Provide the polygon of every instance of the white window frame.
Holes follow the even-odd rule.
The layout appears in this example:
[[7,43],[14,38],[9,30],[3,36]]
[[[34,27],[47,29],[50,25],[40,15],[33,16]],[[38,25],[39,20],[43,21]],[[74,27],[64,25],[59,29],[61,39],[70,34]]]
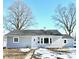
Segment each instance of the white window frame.
[[[19,37],[13,37],[13,43],[20,43],[19,42]],[[14,38],[18,38],[18,42],[15,42],[14,39]]]
[[49,41],[50,39],[50,44],[52,44],[52,38],[50,36]]
[[41,44],[43,44],[43,38],[39,39],[41,40]]

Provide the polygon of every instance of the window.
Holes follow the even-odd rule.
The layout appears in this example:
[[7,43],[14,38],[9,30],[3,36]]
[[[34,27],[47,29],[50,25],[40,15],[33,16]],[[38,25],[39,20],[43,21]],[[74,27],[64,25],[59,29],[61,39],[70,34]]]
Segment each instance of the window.
[[38,43],[40,43],[39,40]]
[[40,37],[38,37],[38,43],[40,43]]
[[13,39],[13,43],[19,43],[19,41],[18,37],[14,38]]
[[35,39],[34,40],[35,42]]
[[49,43],[49,39],[48,38],[44,38],[44,43]]
[[52,39],[50,37],[50,43],[52,43]]
[[64,43],[66,43],[66,40],[64,40]]
[[41,38],[41,43],[43,43],[43,38]]
[[38,43],[40,43],[40,39],[38,39]]

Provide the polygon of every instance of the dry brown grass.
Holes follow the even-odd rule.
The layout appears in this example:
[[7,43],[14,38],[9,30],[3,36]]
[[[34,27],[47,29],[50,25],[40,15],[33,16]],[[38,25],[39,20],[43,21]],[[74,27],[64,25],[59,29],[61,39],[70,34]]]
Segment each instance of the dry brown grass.
[[48,48],[48,50],[59,52],[59,51],[64,52],[68,52],[68,48]]
[[[3,59],[25,59],[25,58],[28,54],[30,52],[26,53],[22,52],[18,49],[3,49]],[[52,51],[57,51],[55,52],[60,51],[65,52],[69,49],[63,48],[65,49],[53,48],[47,48]],[[32,59],[40,59],[38,58],[32,57],[34,58]],[[59,59],[61,58],[56,58]],[[31,51],[32,51],[32,50],[31,49]]]
[[3,49],[3,59],[25,59],[25,56],[30,52],[26,53],[22,52],[18,49]]

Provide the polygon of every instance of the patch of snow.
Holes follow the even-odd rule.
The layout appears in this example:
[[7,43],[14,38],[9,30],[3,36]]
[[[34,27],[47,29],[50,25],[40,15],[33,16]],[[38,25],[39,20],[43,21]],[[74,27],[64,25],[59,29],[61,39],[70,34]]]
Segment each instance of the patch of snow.
[[41,57],[41,59],[56,59],[56,55],[54,54],[52,54],[54,53],[48,50],[49,49],[39,48],[41,49],[37,49],[35,52],[35,54]]
[[72,50],[70,51],[75,50],[76,50],[76,48],[70,48],[67,50]]
[[57,57],[59,57],[65,59],[76,59],[76,51],[73,52],[73,50],[69,50],[72,52],[68,53],[61,52],[61,54],[58,54],[57,52]]
[[56,56],[55,56],[51,54],[44,54],[40,57],[42,57],[42,59],[57,59]]
[[65,55],[58,55],[56,56],[64,59],[70,59],[67,55],[63,54]]
[[28,48],[21,48],[20,51],[23,52],[28,52],[32,49]]
[[69,52],[64,53],[66,52],[57,52],[51,51],[47,49],[41,48],[40,48],[36,50],[34,54],[38,56],[36,57],[41,57],[41,59],[57,59],[57,57],[65,59],[75,59],[76,57],[76,50],[72,48],[71,48],[67,51],[71,51]]
[[55,54],[51,53],[47,53],[49,54],[44,54],[40,56],[44,59],[46,58],[51,59],[57,59]]
[[35,54],[39,53],[40,54],[48,54],[49,52],[49,50],[41,48],[40,48],[36,50],[35,53]]
[[76,59],[76,53],[68,53],[67,55],[72,59]]

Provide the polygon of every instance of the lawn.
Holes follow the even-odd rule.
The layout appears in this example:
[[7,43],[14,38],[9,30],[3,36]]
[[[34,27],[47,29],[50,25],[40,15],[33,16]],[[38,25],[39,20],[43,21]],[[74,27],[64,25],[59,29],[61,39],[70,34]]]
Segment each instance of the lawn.
[[[34,49],[31,49],[29,52],[22,52],[22,51],[20,51],[20,49],[6,49],[7,48],[3,49],[3,59],[30,59],[29,57],[31,57],[32,56],[32,59],[37,59],[35,56],[36,54],[34,56],[32,56],[33,55]],[[73,52],[75,49],[72,49],[72,48],[66,49],[66,48],[63,48],[63,49],[52,49],[51,47],[50,49],[44,49],[43,47],[42,49],[36,49],[35,52],[37,51],[38,53],[41,53],[42,55],[40,55],[44,57],[46,55],[48,56],[48,55],[53,54],[57,57],[57,59],[63,59],[59,57],[63,57],[64,58],[65,57],[65,59],[68,59],[66,58],[67,55],[69,57],[71,56],[72,58],[71,59],[74,59],[75,55],[73,54]],[[44,53],[47,53],[47,54]],[[48,50],[50,50],[48,51]],[[65,56],[63,57],[63,56]],[[50,53],[49,53],[50,52]],[[74,52],[75,53],[75,52]],[[49,53],[49,54],[48,53]],[[47,55],[48,54],[48,55]],[[58,57],[57,57],[58,56]],[[38,59],[39,59],[39,58]]]
[[3,49],[3,59],[25,59],[25,58],[29,52],[22,52],[18,49]]

